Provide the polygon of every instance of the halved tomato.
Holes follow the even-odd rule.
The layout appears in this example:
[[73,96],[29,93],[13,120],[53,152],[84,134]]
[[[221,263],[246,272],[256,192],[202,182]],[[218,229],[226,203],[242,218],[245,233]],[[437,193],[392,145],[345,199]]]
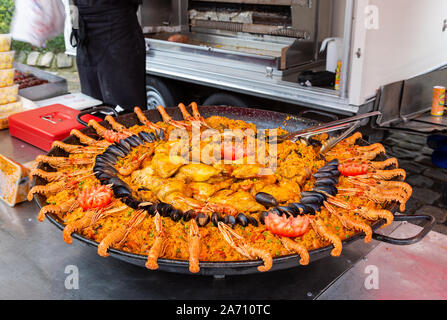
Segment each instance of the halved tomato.
[[109,187],[105,186],[94,186],[94,187],[86,189],[80,192],[77,199],[80,206],[85,210],[93,209],[98,208],[103,208],[108,205],[111,201],[112,195],[112,191]]
[[298,237],[304,234],[308,231],[309,227],[309,219],[304,216],[290,217],[280,216],[276,214],[270,213],[265,218],[265,224],[268,230],[274,234],[291,238]]
[[243,158],[247,156],[247,148],[242,145],[244,144],[238,143],[234,143],[228,144],[222,143],[221,146],[221,154],[222,158],[226,160],[230,160],[234,161]]
[[362,175],[367,173],[369,167],[367,163],[363,162],[358,162],[350,161],[340,164],[338,167],[338,169],[343,176],[355,176]]

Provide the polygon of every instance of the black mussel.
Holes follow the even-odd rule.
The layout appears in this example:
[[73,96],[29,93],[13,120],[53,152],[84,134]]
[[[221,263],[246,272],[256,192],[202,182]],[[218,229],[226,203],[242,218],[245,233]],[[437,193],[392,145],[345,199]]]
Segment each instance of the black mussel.
[[130,196],[122,199],[120,200],[128,206],[133,209],[139,209],[139,206],[141,202]]
[[116,156],[117,157],[125,157],[127,155],[123,150],[119,148],[115,145],[110,145],[106,150],[107,153],[110,153]]
[[336,196],[338,192],[337,188],[333,186],[321,186],[317,187],[314,187],[313,190],[317,192],[321,192],[325,194],[328,194],[332,196]]
[[107,170],[108,171],[104,171],[98,172],[95,174],[96,178],[102,182],[106,182],[107,183],[102,183],[106,185],[109,184],[109,180],[116,176],[111,172]]
[[230,226],[230,227],[234,227],[236,223],[235,217],[231,215],[226,215],[224,219],[224,223]]
[[113,187],[113,191],[116,198],[120,198],[129,197],[132,195],[132,191],[129,189],[125,187],[121,186],[116,186],[118,187]]
[[248,220],[250,224],[251,224],[256,227],[258,227],[259,224],[257,220],[255,219],[257,218],[251,217],[250,216],[246,218],[248,219]]
[[320,197],[314,196],[306,196],[308,197],[304,197],[299,201],[303,204],[308,205],[313,204],[318,205],[322,205],[324,200],[323,201]]
[[322,146],[322,145],[321,141],[318,140],[311,137],[307,139],[307,141],[310,145],[315,147]]
[[274,207],[278,205],[278,203],[276,199],[271,195],[267,193],[262,192],[258,192],[255,197],[256,201],[266,207]]
[[143,140],[137,135],[133,135],[132,138],[132,139],[138,143],[139,145],[143,145],[145,144]]
[[335,169],[331,171],[331,174],[335,177],[339,177],[340,175],[340,171],[337,169]]
[[333,165],[329,166],[327,165],[323,167],[322,167],[317,171],[320,172],[331,172],[333,170],[338,170],[338,166]]
[[265,218],[269,213],[267,211],[263,211],[258,214],[259,221],[263,224],[265,224]]
[[328,166],[333,165],[334,165],[338,166],[339,164],[339,160],[337,159],[335,159],[331,161],[326,164],[326,165],[330,165]]
[[123,140],[125,141],[133,148],[137,147],[138,146],[140,145],[131,137],[133,136],[130,136],[125,139]]
[[286,206],[281,206],[277,208],[279,209],[286,213],[287,215],[295,217],[301,213],[299,209],[295,206],[292,204],[290,204]]
[[139,134],[140,138],[149,143],[155,142],[154,141],[148,132],[142,131]]
[[165,203],[161,202],[157,204],[157,210],[163,218],[169,216],[171,211],[175,209],[174,208],[172,205]]
[[[304,191],[300,193],[303,198],[306,197],[313,197],[311,196],[318,197],[321,201],[325,201],[327,200],[327,196],[319,192],[313,191]],[[303,201],[302,203],[304,203]]]
[[130,149],[127,149],[127,148],[123,146],[118,143],[116,143],[112,146],[114,146],[118,149],[122,151],[126,156],[130,153]]
[[312,209],[308,206],[302,203],[296,203],[297,202],[289,204],[293,206],[299,211],[299,215],[308,214],[315,214],[314,210],[310,210]]
[[107,158],[106,158],[101,155],[97,156],[95,160],[95,164],[102,164],[106,165],[115,166],[116,162],[112,161]]
[[213,225],[217,227],[219,222],[222,222],[224,220],[221,215],[217,212],[214,212],[211,216],[211,221],[213,224]]
[[186,222],[190,220],[196,216],[196,214],[194,210],[189,210],[185,212],[184,211],[183,220]]
[[124,187],[130,190],[130,189],[129,185],[119,178],[115,176],[109,180],[109,183],[113,185],[112,188],[113,189],[115,187],[120,187],[118,186]]
[[112,166],[108,164],[102,163],[95,163],[95,166],[93,167],[93,171],[94,173],[103,172],[107,172],[105,171],[111,172],[115,175],[117,175],[117,170]]
[[338,182],[336,178],[325,178],[321,179],[317,179],[314,184],[314,187],[325,186],[335,186]]
[[133,136],[129,136],[126,140],[128,140],[132,147],[136,147],[140,145],[142,145],[145,143],[136,135],[131,135]]
[[210,216],[207,214],[200,213],[195,217],[198,226],[202,227],[207,225],[210,221]]
[[156,138],[157,140],[161,140],[161,141],[165,139],[164,131],[160,129],[161,130],[158,130],[156,134]]
[[285,213],[277,207],[272,207],[274,208],[270,208],[268,212],[273,214],[275,214],[279,216],[281,216]]
[[131,146],[125,139],[121,139],[117,144],[121,147],[127,150],[127,152],[130,152],[131,148]]
[[317,212],[320,212],[321,208],[321,205],[313,204],[308,204],[307,206],[311,209],[309,210],[313,210],[313,213],[308,213],[312,215],[313,215]]
[[157,206],[156,204],[149,204],[151,203],[144,204],[140,203],[139,208],[144,210],[152,216],[154,216],[156,214],[156,210]]
[[183,212],[182,211],[177,209],[173,209],[173,211],[172,209],[169,215],[170,218],[175,222],[179,221],[182,217],[183,216]]
[[317,179],[332,178],[336,175],[333,174],[333,171],[328,171],[330,172],[318,172],[312,175]]
[[246,227],[247,226],[249,222],[246,216],[242,213],[241,213],[237,215],[235,219],[237,220],[235,221],[243,227]]
[[104,152],[103,154],[96,156],[99,157],[100,157],[108,160],[114,164],[117,162],[118,158],[117,156],[110,152]]
[[152,132],[150,132],[149,135],[153,141],[157,141],[158,140],[156,134],[155,134]]

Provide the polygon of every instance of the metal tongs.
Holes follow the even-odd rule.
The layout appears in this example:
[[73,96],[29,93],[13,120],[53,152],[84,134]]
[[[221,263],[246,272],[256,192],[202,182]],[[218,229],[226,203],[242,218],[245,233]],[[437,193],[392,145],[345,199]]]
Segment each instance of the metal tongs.
[[[303,138],[307,139],[313,136],[318,135],[323,133],[327,133],[344,129],[350,128],[348,131],[351,132],[357,128],[360,126],[360,120],[374,116],[378,116],[382,113],[379,111],[372,112],[347,118],[339,120],[316,126],[299,131],[290,133],[282,136],[277,136],[277,143],[280,143],[286,140],[290,140],[296,142],[298,138]],[[351,129],[354,127],[355,125],[355,129]]]

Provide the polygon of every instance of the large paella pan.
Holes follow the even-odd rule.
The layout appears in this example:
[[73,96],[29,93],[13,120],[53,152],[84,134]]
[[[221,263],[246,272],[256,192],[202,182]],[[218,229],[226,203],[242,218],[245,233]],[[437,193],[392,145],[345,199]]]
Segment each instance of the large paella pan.
[[[394,158],[386,158],[383,146],[379,144],[369,145],[362,140],[360,133],[353,134],[324,155],[319,151],[328,137],[322,135],[308,141],[285,141],[280,143],[274,138],[289,131],[299,130],[312,125],[310,121],[277,112],[242,108],[192,106],[143,111],[136,108],[135,113],[115,118],[108,116],[102,124],[91,120],[85,130],[72,132],[71,136],[62,142],[56,142],[48,155],[38,157],[39,167],[33,171],[34,185],[29,195],[30,201],[34,197],[41,208],[37,219],[48,219],[62,230],[64,241],[70,244],[74,238],[96,247],[100,256],[111,256],[151,269],[200,274],[239,274],[283,269],[306,264],[328,255],[339,256],[344,245],[361,238],[368,243],[372,238],[398,244],[409,244],[418,241],[430,230],[433,220],[431,216],[413,216],[393,215],[399,206],[402,212],[413,190],[404,182],[405,174]],[[426,219],[428,223],[418,236],[408,239],[393,239],[374,233],[376,229],[387,226],[394,220]]]

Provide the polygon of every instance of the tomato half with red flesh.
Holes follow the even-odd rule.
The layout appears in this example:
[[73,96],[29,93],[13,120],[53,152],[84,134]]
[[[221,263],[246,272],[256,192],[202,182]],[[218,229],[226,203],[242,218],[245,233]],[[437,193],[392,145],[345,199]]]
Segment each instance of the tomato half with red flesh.
[[304,216],[290,217],[280,216],[276,214],[270,213],[265,217],[265,224],[268,230],[274,234],[287,237],[293,238],[301,236],[307,232],[309,228],[309,219]]
[[89,188],[85,189],[79,193],[78,198],[78,202],[81,207],[85,210],[103,208],[108,205],[111,201],[112,195],[112,191],[109,187],[105,186],[96,186]]
[[343,176],[355,176],[362,175],[367,173],[369,167],[367,163],[363,162],[357,162],[349,161],[351,162],[346,162],[339,165],[338,169]]
[[221,154],[222,158],[226,160],[230,160],[234,161],[243,158],[247,156],[247,148],[242,145],[243,144],[237,143],[238,144],[230,143],[224,143],[222,144],[221,145]]

